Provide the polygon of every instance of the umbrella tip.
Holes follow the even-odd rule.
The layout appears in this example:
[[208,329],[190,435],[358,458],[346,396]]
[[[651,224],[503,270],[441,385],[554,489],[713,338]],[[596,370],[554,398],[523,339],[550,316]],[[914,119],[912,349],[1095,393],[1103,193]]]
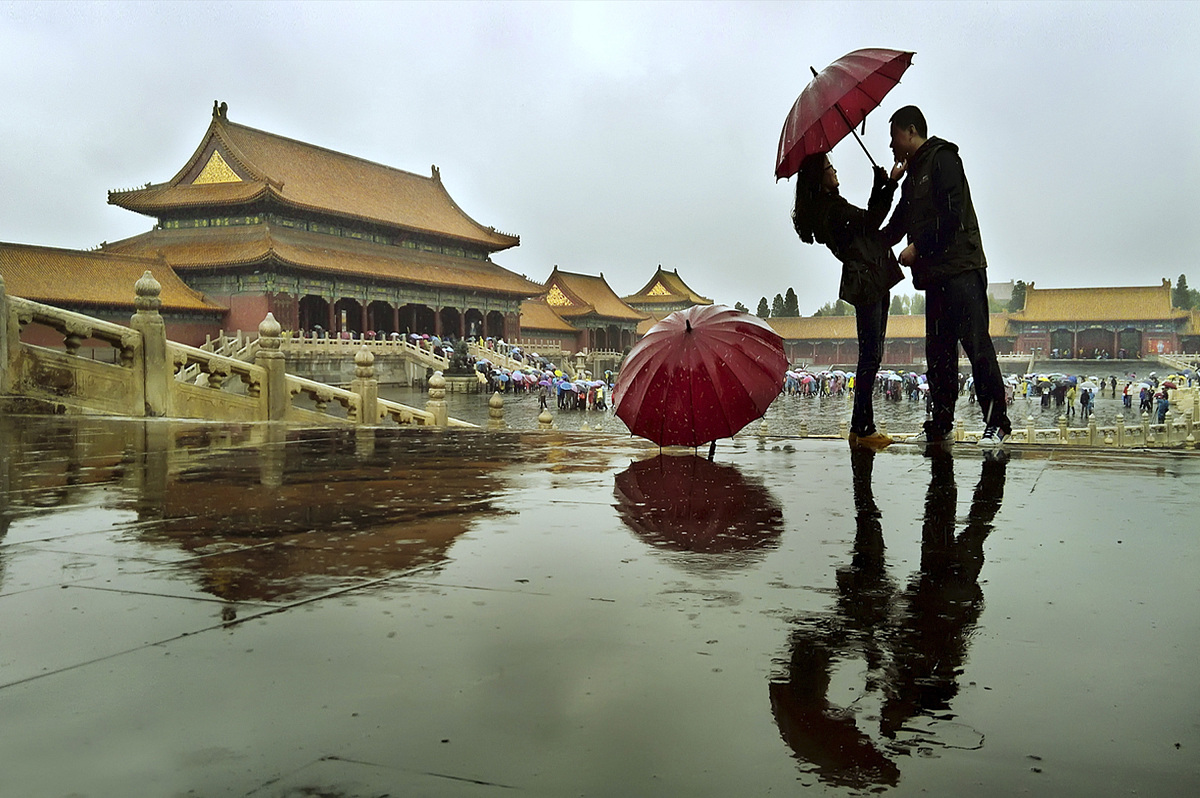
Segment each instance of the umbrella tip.
[[685,322],[686,331],[691,333],[692,327],[690,321],[690,319],[686,319]]

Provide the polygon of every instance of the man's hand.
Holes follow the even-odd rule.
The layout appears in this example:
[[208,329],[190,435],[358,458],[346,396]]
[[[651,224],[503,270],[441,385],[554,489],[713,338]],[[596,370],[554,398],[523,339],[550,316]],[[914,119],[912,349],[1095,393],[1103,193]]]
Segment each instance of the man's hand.
[[902,161],[900,162],[896,162],[893,166],[890,173],[890,179],[893,181],[897,181],[905,174],[907,163]]
[[917,252],[914,244],[910,244],[901,251],[898,259],[900,264],[911,268],[917,257]]

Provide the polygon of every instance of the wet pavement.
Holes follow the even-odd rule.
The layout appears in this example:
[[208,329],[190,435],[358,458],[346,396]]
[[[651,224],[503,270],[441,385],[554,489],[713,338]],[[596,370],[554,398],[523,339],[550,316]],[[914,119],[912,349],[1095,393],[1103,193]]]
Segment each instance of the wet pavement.
[[1199,457],[1194,454],[1013,447],[1007,456],[987,457],[968,443],[923,454],[911,445],[852,455],[840,441],[740,438],[719,446],[715,462],[658,449],[624,435],[426,430],[288,430],[274,425],[204,426],[177,422],[2,418],[0,439],[0,794],[26,796],[342,796],[917,795],[1192,795],[1200,791],[1200,697],[1194,676],[1200,651]]

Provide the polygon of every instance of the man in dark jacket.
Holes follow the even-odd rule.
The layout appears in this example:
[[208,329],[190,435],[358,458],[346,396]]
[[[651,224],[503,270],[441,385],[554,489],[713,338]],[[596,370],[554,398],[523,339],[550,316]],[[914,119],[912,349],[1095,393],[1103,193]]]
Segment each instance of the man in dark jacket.
[[979,444],[998,447],[1011,432],[1002,377],[989,331],[986,265],[978,224],[957,146],[936,137],[928,137],[926,121],[918,107],[906,106],[891,116],[891,146],[898,163],[905,163],[906,173],[898,206],[883,231],[884,240],[892,247],[907,235],[908,244],[898,257],[901,264],[911,268],[914,286],[926,292],[926,351],[932,418],[925,424],[924,439],[930,442],[946,440],[952,436],[955,402],[957,397],[958,345],[962,345],[972,365],[975,389],[985,426]]

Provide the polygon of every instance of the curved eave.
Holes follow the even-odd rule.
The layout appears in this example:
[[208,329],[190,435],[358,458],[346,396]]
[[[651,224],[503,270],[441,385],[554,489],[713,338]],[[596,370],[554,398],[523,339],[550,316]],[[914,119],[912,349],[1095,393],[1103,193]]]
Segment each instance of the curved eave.
[[259,200],[269,192],[270,186],[264,182],[237,182],[179,186],[163,184],[125,191],[109,191],[107,203],[139,213],[157,218],[167,211],[208,207],[223,208],[233,207]]

